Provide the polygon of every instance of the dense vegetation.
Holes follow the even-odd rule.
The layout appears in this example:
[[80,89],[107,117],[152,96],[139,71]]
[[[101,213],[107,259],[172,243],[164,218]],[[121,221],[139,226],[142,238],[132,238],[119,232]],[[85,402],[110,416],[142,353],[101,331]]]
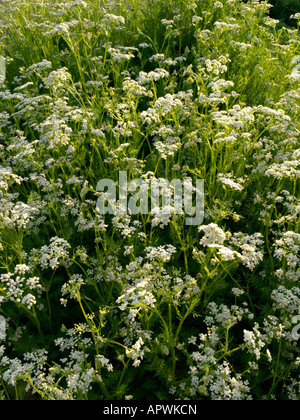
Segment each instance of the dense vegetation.
[[[266,1],[218,0],[66,0],[1,0],[0,5],[0,55],[6,58],[0,62],[0,253],[0,399],[193,399],[197,400],[300,399],[299,311],[300,307],[300,211],[299,188],[300,160],[299,138],[300,130],[300,62],[299,13],[289,1],[296,28],[280,26],[269,15],[270,6]],[[130,214],[112,201],[113,214],[102,215],[96,201],[105,197],[96,185],[105,178],[119,186],[120,171],[126,172],[134,194],[139,189],[151,193],[150,185],[155,181],[166,194],[171,191],[167,181],[178,180],[185,185],[204,179],[205,218],[200,226],[187,226],[187,215],[175,213],[175,198],[138,215]],[[193,188],[193,199],[200,193]]]
[[291,26],[296,26],[296,24],[295,20],[291,19],[291,16],[296,14],[300,12],[300,2],[297,0],[270,0],[269,3],[273,5],[273,7],[270,12],[271,16],[282,21]]

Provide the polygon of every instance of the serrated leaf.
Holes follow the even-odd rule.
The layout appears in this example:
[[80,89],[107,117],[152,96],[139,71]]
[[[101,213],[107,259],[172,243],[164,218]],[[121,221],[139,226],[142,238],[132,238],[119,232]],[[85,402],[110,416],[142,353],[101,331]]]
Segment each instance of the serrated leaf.
[[6,65],[5,58],[2,56],[0,56],[0,77],[2,77],[6,78]]

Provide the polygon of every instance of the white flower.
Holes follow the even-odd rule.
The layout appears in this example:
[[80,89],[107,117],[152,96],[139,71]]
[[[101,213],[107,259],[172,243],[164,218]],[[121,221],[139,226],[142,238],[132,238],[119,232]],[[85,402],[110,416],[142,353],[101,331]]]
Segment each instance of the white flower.
[[146,258],[152,261],[156,259],[163,262],[167,262],[171,260],[172,255],[176,253],[177,251],[175,247],[171,245],[164,245],[166,246],[152,247],[147,247],[145,248],[146,254]]
[[104,19],[102,19],[102,23],[107,24],[105,25],[115,24],[119,24],[123,25],[125,24],[125,20],[123,16],[119,16],[112,14],[106,13],[104,17]]
[[266,343],[263,340],[264,337],[261,334],[259,330],[259,326],[260,325],[256,324],[252,331],[244,330],[244,341],[247,347],[248,351],[256,356],[256,360],[259,360],[261,356],[261,351],[263,347],[265,347]]
[[236,288],[233,288],[232,291],[234,295],[238,297],[244,294],[244,291],[240,289]]
[[68,260],[64,259],[64,257],[69,257],[69,253],[68,250],[72,247],[68,242],[61,238],[54,237],[50,239],[50,244],[48,247],[47,245],[43,246],[38,250],[34,249],[31,252],[31,258],[32,262],[37,261],[40,265],[42,269],[46,269],[50,266],[53,270],[63,263],[67,265],[70,264]]
[[151,82],[152,81],[158,81],[162,79],[168,78],[170,75],[170,74],[167,70],[160,68],[158,68],[153,71],[148,72],[150,73],[143,72],[143,71],[139,73],[138,82],[141,84],[147,84]]
[[221,256],[221,258],[225,261],[232,261],[238,259],[242,259],[243,257],[241,254],[236,251],[232,250],[232,249],[221,245],[213,244],[212,245],[208,245],[208,247],[216,248],[218,250],[217,253],[217,254]]
[[273,358],[272,360],[272,357],[271,353],[269,349],[268,348],[266,354],[269,362],[272,362]]
[[283,309],[292,314],[297,312],[300,307],[300,289],[297,287],[293,287],[290,289],[288,289],[284,286],[280,286],[272,292],[271,297],[273,301],[273,308],[276,310]]
[[233,189],[238,191],[242,191],[244,188],[242,184],[241,186],[241,182],[243,182],[245,181],[240,179],[240,183],[237,183],[230,175],[230,174],[222,177],[220,173],[218,176],[218,181],[220,182],[224,185],[226,185]]
[[204,225],[200,227],[199,228],[199,232],[204,232],[205,236],[200,240],[200,244],[204,246],[208,246],[216,244],[219,245],[223,245],[226,239],[226,235],[224,231],[215,224],[213,223],[209,225]]
[[297,14],[291,15],[290,19],[294,19],[299,20],[300,18],[300,13],[295,13]]
[[67,86],[67,82],[71,79],[71,75],[66,67],[51,72],[47,77],[43,78],[44,86],[52,89],[54,93],[60,88],[65,87]]
[[32,309],[30,308],[37,303],[35,296],[34,296],[31,294],[26,294],[28,295],[24,296],[21,302],[21,304],[25,305],[28,309]]
[[113,366],[107,358],[102,355],[98,355],[97,354],[96,359],[101,365],[101,367],[106,367],[106,368],[108,372],[112,372],[113,370]]

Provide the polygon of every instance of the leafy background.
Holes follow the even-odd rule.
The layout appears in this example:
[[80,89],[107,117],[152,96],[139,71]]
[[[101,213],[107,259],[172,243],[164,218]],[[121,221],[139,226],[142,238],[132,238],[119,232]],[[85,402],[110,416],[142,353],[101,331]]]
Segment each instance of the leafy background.
[[271,10],[271,16],[275,18],[283,21],[287,24],[293,26],[295,26],[295,21],[291,20],[290,16],[299,12],[300,12],[300,4],[299,0],[270,0],[269,3],[270,3],[274,6]]
[[[45,399],[144,398],[246,399],[299,398],[299,348],[291,335],[293,315],[297,315],[300,291],[296,286],[299,243],[299,186],[296,181],[299,137],[299,43],[297,32],[283,27],[277,33],[274,22],[267,19],[264,2],[221,1],[162,0],[105,2],[76,0],[63,2],[8,1],[1,17],[1,54],[5,53],[8,65],[7,80],[0,83],[1,149],[1,300],[1,311],[9,319],[8,342],[0,345],[0,398],[23,399],[40,397]],[[191,174],[196,178],[205,176],[207,187],[207,232],[186,228],[182,220],[169,220],[163,230],[144,218],[112,224],[110,219],[107,230],[99,227],[93,207],[97,196],[93,188],[100,178],[116,179],[119,168],[129,169],[132,179],[153,169],[159,177]],[[165,132],[178,136],[184,145],[164,161],[154,137]],[[274,11],[289,24],[289,14],[297,12],[292,3],[285,2],[286,9],[284,15],[278,3]],[[165,244],[173,244],[178,252],[173,256]],[[18,298],[10,297],[7,278]],[[218,238],[220,248],[206,247]],[[236,234],[230,243],[226,234]]]

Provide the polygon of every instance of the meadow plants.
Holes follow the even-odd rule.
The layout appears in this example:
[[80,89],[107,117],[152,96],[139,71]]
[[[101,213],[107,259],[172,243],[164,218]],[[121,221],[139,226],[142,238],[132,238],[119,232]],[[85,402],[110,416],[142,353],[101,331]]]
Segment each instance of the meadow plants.
[[[271,5],[261,0],[110,0],[44,0],[2,0],[0,4],[0,55],[5,57],[6,70],[0,76],[0,398],[5,399],[79,400],[84,399],[142,399],[241,400],[300,399],[300,354],[296,322],[300,314],[299,259],[300,250],[299,197],[300,154],[299,143],[300,63],[299,12],[293,16],[297,29],[282,27],[269,14]],[[158,199],[150,211],[133,212],[122,207],[121,174],[125,173],[133,195],[139,188],[149,200],[153,183],[163,190],[165,186],[190,185],[190,198],[199,179],[204,181],[205,214],[200,225],[186,223],[186,213],[177,210],[176,194],[166,202]],[[98,205],[106,191],[96,187],[104,178],[114,183],[119,201],[109,212],[100,211]]]

